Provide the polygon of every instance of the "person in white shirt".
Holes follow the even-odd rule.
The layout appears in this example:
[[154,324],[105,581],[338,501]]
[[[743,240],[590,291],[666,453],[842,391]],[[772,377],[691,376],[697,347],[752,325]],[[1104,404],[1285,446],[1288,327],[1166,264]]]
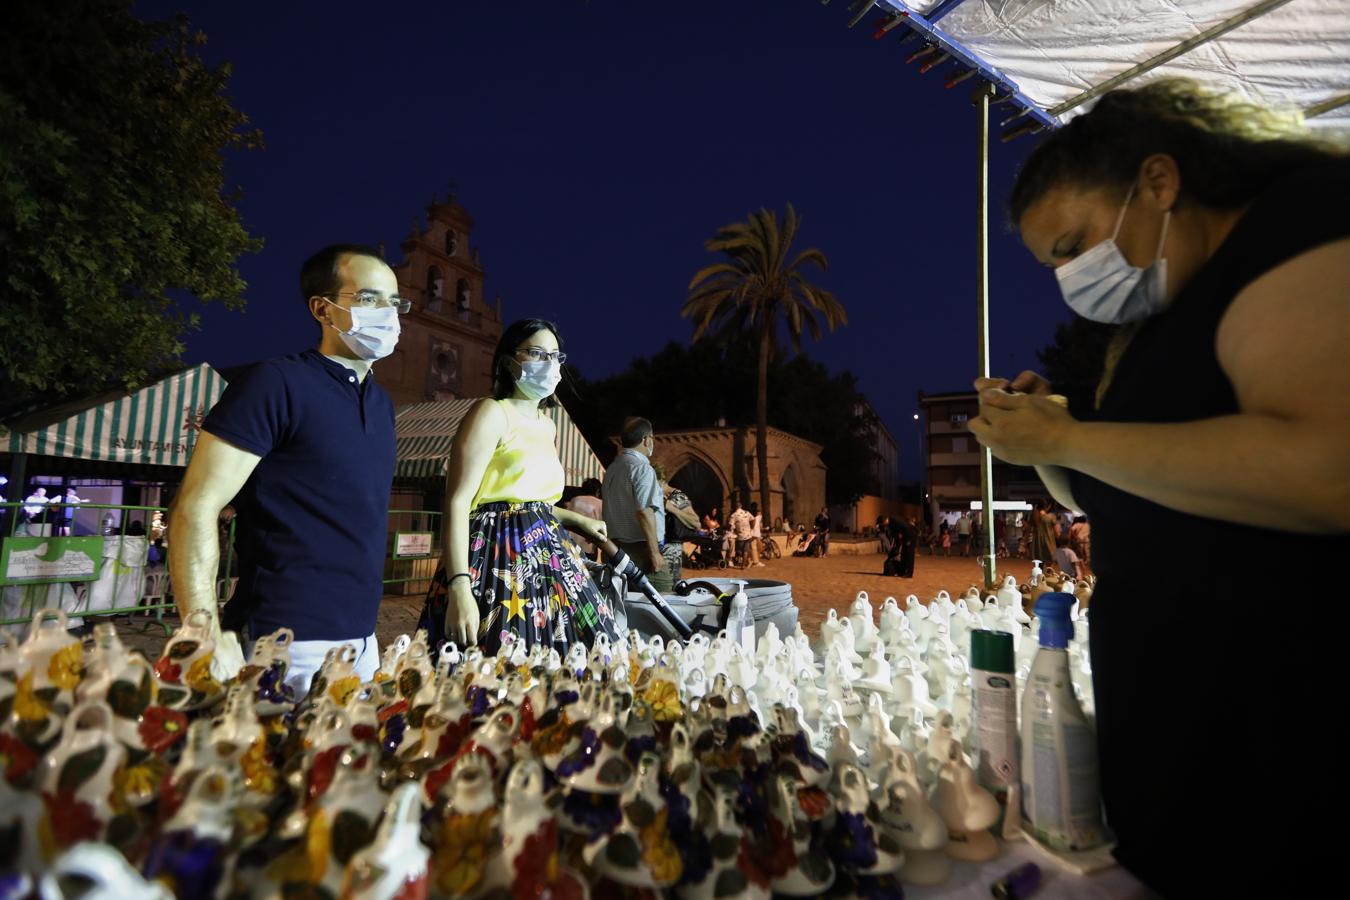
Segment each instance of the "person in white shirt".
[[757,503],[752,502],[749,511],[752,517],[750,548],[750,555],[751,565],[764,568],[765,564],[760,560],[760,545],[762,537],[763,518]]
[[22,509],[24,523],[30,527],[35,524],[39,526],[38,532],[41,533],[41,526],[45,512],[52,501],[48,498],[46,488],[40,486],[35,488],[34,492],[25,499]]
[[748,552],[752,536],[754,519],[751,513],[743,507],[740,501],[736,500],[734,504],[734,510],[728,520],[729,531],[734,537],[735,543],[732,564],[739,568],[748,567],[744,564],[738,564],[736,560],[745,559]]

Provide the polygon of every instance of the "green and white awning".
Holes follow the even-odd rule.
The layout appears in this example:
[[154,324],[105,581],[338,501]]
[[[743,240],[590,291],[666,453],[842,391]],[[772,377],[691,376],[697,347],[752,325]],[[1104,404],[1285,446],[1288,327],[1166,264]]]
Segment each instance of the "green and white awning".
[[[399,407],[396,412],[397,460],[396,476],[407,478],[442,478],[458,426],[476,400],[471,398],[451,401],[426,402]],[[578,485],[587,478],[603,478],[604,468],[564,408],[560,405],[547,410],[556,427],[556,445],[569,484]]]
[[45,411],[0,428],[0,443],[8,452],[123,463],[186,466],[204,417],[225,390],[226,380],[206,363],[167,377],[134,393],[118,395]]

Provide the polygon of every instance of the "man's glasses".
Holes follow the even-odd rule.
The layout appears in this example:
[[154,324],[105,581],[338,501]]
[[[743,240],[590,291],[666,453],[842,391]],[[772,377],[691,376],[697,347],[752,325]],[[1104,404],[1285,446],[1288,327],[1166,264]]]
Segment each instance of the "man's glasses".
[[353,306],[364,308],[384,308],[391,307],[396,309],[399,314],[407,314],[411,308],[411,301],[399,295],[393,295],[386,297],[378,292],[369,290],[360,290],[358,291],[340,291],[322,295],[328,297],[351,296],[354,300]]
[[567,354],[559,351],[550,352],[539,348],[530,347],[522,350],[518,350],[517,353],[521,354],[536,362],[556,362],[560,365],[564,364],[567,359]]

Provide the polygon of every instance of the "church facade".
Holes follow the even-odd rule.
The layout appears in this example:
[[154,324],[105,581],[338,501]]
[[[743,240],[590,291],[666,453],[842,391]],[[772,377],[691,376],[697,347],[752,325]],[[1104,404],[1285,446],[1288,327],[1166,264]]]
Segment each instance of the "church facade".
[[374,365],[376,376],[396,406],[430,400],[450,400],[491,394],[491,356],[503,329],[500,298],[489,304],[484,292],[484,273],[477,251],[469,242],[474,220],[452,196],[427,206],[425,224],[417,220],[401,246],[404,262],[394,266],[401,294],[413,301],[412,310],[401,318],[402,334],[395,353]]

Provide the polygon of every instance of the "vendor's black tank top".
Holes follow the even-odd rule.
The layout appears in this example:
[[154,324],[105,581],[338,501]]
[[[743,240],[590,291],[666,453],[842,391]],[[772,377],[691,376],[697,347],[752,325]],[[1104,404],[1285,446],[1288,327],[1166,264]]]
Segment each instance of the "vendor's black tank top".
[[[1342,638],[1327,632],[1325,601],[1339,601],[1350,551],[1350,536],[1312,536],[1241,525],[1180,513],[1073,472],[1072,492],[1092,523],[1092,566],[1100,579],[1090,607],[1091,643],[1104,801],[1122,862],[1163,895],[1185,897],[1229,889],[1282,892],[1256,876],[1255,868],[1284,866],[1286,879],[1340,862],[1309,836],[1346,817],[1339,803],[1348,765],[1339,732],[1346,701],[1342,680],[1333,680]],[[1305,251],[1350,235],[1350,165],[1331,165],[1284,176],[1257,197],[1223,243],[1166,310],[1143,325],[1124,352],[1095,420],[1173,424],[1239,412],[1235,394],[1216,357],[1217,325],[1234,298],[1256,278]],[[1262,619],[1269,600],[1283,611],[1274,619]],[[1350,303],[1350,285],[1339,286]],[[1287,852],[1273,845],[1288,840]]]

